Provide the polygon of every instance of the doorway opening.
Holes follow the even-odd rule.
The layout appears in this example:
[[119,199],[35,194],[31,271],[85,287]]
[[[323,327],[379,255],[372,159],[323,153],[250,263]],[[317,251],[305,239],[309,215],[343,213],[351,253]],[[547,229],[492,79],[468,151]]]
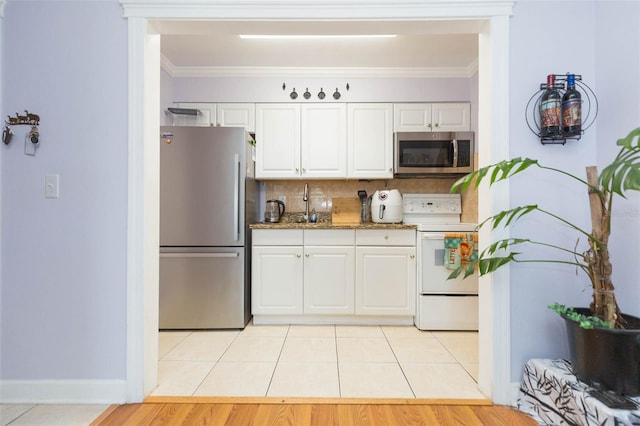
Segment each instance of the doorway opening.
[[[135,117],[145,116],[144,124],[135,124],[141,120],[132,119],[130,132],[129,201],[129,229],[128,340],[128,400],[139,401],[149,394],[157,382],[158,333],[157,326],[157,289],[158,285],[157,268],[158,233],[157,228],[157,173],[158,164],[156,152],[159,103],[157,92],[160,64],[159,39],[145,18],[130,18],[130,116]],[[508,147],[506,135],[508,93],[505,76],[508,72],[508,18],[503,15],[485,20],[485,28],[480,32],[479,87],[479,123],[478,134],[479,146],[483,146],[482,140],[491,140],[491,145],[479,153],[479,165],[488,164],[490,159],[503,157]],[[481,281],[480,338],[480,389],[496,403],[509,403],[508,287],[504,274]],[[479,213],[483,216],[509,202],[507,197],[497,197],[486,188],[479,193]],[[489,243],[491,234],[479,236]],[[254,10],[249,15],[261,15]],[[419,16],[423,11],[414,11]]]

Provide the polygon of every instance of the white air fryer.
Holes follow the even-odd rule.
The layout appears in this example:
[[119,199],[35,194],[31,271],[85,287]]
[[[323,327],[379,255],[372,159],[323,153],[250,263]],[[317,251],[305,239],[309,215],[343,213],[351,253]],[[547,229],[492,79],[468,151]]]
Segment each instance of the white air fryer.
[[373,195],[371,203],[371,218],[374,223],[401,223],[403,216],[403,201],[401,193],[396,189],[390,190],[376,191]]

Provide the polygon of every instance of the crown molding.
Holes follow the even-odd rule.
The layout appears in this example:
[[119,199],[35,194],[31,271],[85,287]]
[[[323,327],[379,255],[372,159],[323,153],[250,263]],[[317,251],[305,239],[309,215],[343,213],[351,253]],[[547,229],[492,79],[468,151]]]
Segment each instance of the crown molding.
[[180,78],[198,77],[203,78],[219,78],[240,77],[249,78],[268,77],[297,78],[301,77],[310,78],[435,78],[471,78],[478,70],[478,64],[476,60],[467,67],[214,67],[210,66],[196,67],[178,67],[162,54],[161,61],[161,66],[171,77]]

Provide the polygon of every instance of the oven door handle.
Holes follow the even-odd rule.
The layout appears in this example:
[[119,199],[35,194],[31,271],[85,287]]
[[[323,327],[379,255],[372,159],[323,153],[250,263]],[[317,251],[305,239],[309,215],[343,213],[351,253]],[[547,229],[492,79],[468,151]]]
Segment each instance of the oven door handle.
[[444,240],[445,238],[445,234],[443,233],[434,233],[430,232],[428,233],[424,232],[420,232],[421,236],[420,236],[422,240]]
[[453,146],[453,162],[452,166],[454,167],[458,167],[458,143],[457,139],[453,139],[451,142]]

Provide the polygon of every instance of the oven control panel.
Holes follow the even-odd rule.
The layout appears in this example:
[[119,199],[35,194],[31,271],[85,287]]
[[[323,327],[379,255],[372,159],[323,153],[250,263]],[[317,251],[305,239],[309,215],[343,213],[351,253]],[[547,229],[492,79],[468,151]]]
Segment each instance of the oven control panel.
[[408,214],[450,214],[461,215],[461,199],[460,194],[403,194],[403,213]]

